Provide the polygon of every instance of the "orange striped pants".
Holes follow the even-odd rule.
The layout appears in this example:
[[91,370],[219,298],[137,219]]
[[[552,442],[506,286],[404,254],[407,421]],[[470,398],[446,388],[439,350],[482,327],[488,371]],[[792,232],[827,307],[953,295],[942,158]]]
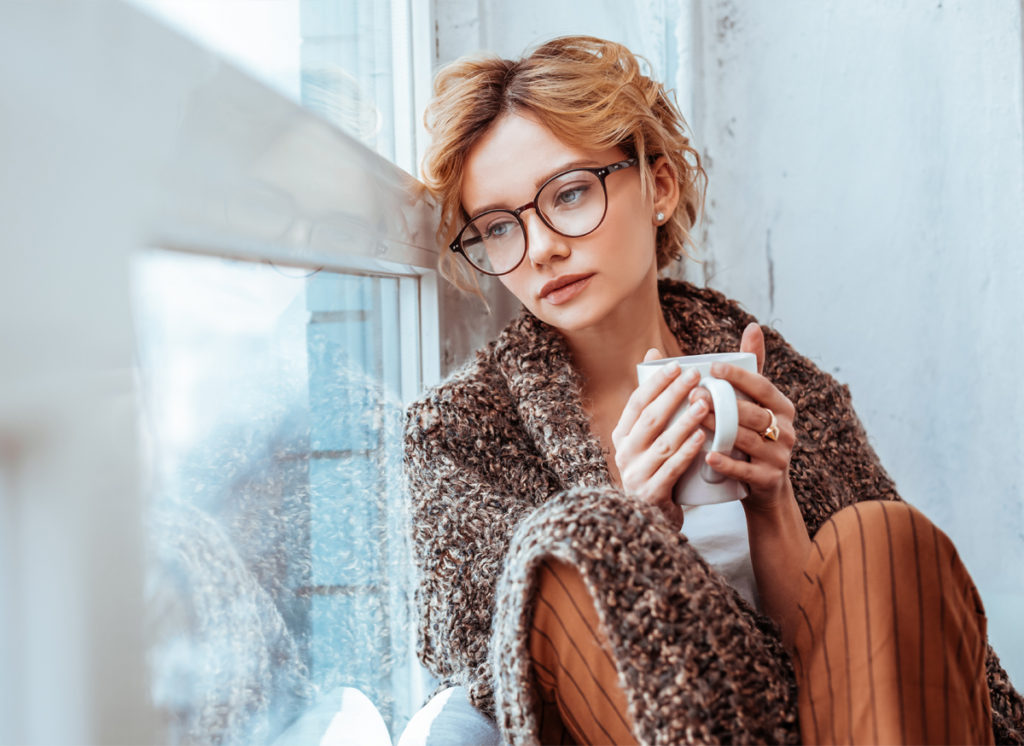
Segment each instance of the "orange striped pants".
[[[793,640],[787,641],[797,678],[800,727],[803,743],[969,744],[993,742],[989,697],[985,671],[986,621],[978,593],[949,538],[917,510],[905,503],[866,501],[837,512],[816,534],[803,579],[805,583],[799,606],[800,621]],[[540,568],[529,646],[541,705],[541,742],[547,744],[637,744],[609,644],[579,572],[568,564],[549,559]]]

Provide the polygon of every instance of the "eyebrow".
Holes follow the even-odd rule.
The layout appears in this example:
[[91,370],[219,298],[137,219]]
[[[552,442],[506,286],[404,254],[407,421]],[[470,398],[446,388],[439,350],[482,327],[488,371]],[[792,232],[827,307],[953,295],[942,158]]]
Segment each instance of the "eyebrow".
[[[534,186],[535,192],[540,189],[542,185],[555,176],[565,172],[584,167],[598,167],[598,163],[591,159],[579,159],[562,164],[549,172],[535,181]],[[463,211],[467,219],[471,218],[491,210],[500,209],[506,209],[510,210],[516,208],[510,208],[500,203],[491,203],[479,209],[472,211],[468,211],[463,205]]]

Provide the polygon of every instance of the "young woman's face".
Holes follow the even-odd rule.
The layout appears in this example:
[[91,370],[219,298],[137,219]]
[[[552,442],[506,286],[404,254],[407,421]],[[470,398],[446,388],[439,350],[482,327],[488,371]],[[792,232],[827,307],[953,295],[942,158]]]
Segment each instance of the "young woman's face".
[[[532,208],[520,214],[526,229],[528,251],[526,257],[514,271],[500,277],[501,281],[536,317],[564,331],[577,331],[597,326],[613,312],[626,312],[634,302],[650,302],[656,298],[657,262],[655,248],[656,229],[654,195],[642,195],[639,168],[634,166],[607,175],[607,213],[597,230],[578,238],[563,237],[546,226]],[[618,148],[596,151],[581,149],[559,140],[549,129],[527,116],[507,113],[496,121],[468,155],[461,192],[463,208],[471,217],[492,208],[515,209],[533,200],[542,184],[552,176],[577,167],[603,167],[624,160],[627,155]]]

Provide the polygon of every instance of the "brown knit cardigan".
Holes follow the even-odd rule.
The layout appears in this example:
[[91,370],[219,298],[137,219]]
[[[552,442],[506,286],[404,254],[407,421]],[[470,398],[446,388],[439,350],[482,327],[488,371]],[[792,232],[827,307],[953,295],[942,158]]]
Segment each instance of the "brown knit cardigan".
[[[443,682],[467,686],[473,705],[497,719],[505,739],[512,743],[537,743],[539,728],[527,647],[534,576],[539,562],[549,555],[572,563],[580,570],[607,628],[639,742],[651,744],[797,742],[798,732],[794,673],[774,623],[753,610],[656,511],[611,487],[605,458],[582,405],[580,380],[560,334],[525,311],[469,363],[409,408],[405,437],[405,468],[412,504],[413,545],[419,572],[420,658]],[[762,326],[766,342],[765,375],[795,404],[797,437],[789,472],[810,535],[836,510],[863,499],[900,500],[854,412],[848,389],[793,350],[775,330]],[[734,350],[752,316],[716,291],[664,280],[658,286],[666,319],[686,355]],[[1024,705],[990,647],[987,666],[996,742],[1024,743]]]

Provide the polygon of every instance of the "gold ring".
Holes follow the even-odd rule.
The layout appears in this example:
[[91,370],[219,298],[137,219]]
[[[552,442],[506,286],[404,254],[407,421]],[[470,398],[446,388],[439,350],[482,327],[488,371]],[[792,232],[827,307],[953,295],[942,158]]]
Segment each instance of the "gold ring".
[[766,407],[763,407],[770,416],[770,425],[760,434],[762,438],[766,440],[777,441],[779,437],[780,432],[775,413]]

